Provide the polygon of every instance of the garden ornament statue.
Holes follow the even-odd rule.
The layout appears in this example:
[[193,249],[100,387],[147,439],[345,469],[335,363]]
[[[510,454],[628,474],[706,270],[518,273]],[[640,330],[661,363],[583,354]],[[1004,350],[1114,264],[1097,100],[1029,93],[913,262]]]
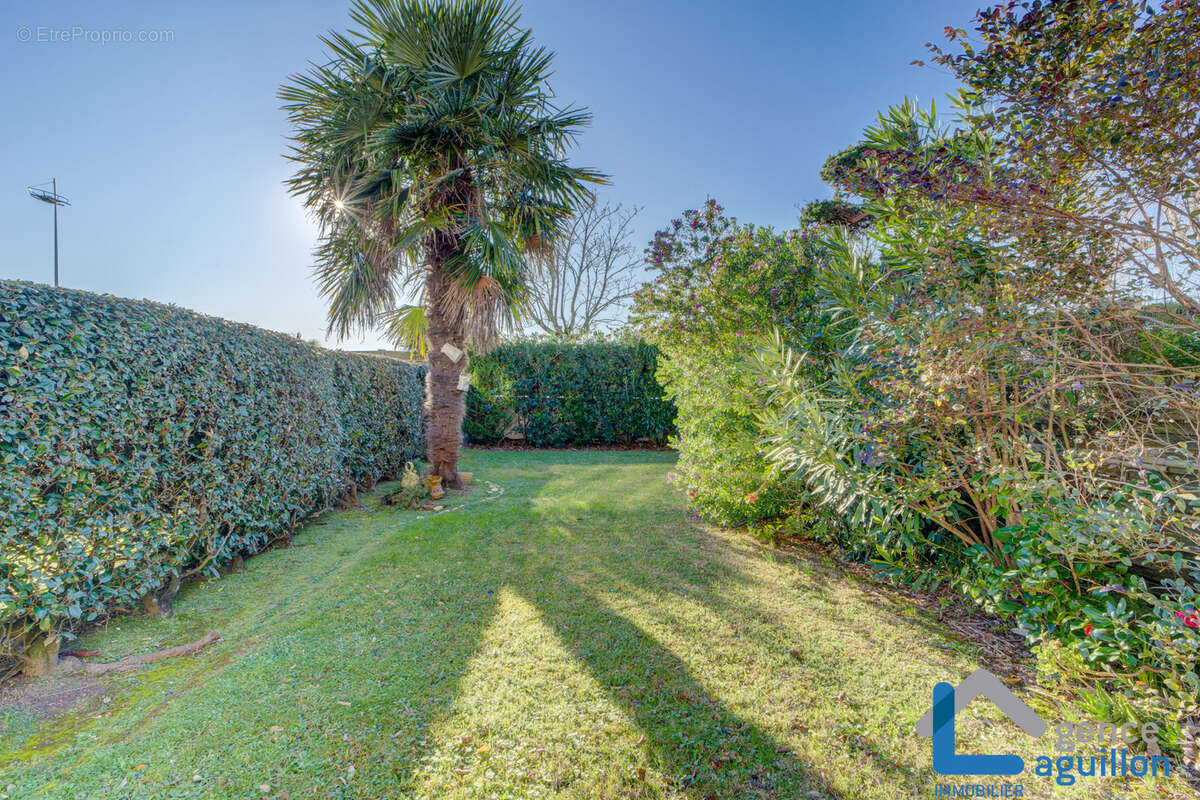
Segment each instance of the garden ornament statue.
[[420,482],[420,478],[414,467],[413,462],[410,461],[405,464],[403,474],[400,481],[401,487],[405,489],[410,489],[416,487]]

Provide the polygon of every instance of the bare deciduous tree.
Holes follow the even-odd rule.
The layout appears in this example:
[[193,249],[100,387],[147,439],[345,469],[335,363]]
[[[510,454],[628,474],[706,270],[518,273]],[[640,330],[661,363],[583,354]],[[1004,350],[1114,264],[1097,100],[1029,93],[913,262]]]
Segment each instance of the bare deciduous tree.
[[529,322],[545,333],[557,339],[572,340],[618,322],[618,313],[623,302],[630,298],[639,281],[642,259],[630,242],[633,221],[640,209],[625,209],[620,205],[593,205],[578,211],[558,241],[550,264],[531,284],[528,298]]

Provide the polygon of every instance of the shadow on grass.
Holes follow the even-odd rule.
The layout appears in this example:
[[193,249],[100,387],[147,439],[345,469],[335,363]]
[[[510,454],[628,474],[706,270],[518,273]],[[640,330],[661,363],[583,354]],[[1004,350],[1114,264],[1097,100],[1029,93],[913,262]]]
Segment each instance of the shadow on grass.
[[[818,789],[827,796],[840,797],[808,764],[804,764],[766,732],[728,709],[693,678],[686,664],[647,632],[609,609],[604,602],[565,574],[540,575],[532,585],[511,587],[536,606],[570,652],[646,736],[646,748],[655,765],[675,788],[697,798],[774,796],[797,797],[801,791]],[[554,589],[545,590],[548,581]]]
[[[543,531],[563,527],[564,535],[523,541],[510,524],[518,515],[493,507],[475,518],[478,533],[463,545],[475,546],[474,558],[496,564],[494,592],[504,586],[535,608],[566,649],[644,735],[643,751],[673,790],[692,798],[799,797],[816,790],[829,799],[842,797],[812,766],[803,762],[766,731],[729,709],[694,677],[685,662],[644,629],[609,608],[601,595],[623,581],[639,580],[643,568],[613,543],[626,539],[618,527],[603,530],[606,513],[614,526],[628,522],[629,511],[566,504],[546,509],[537,503],[542,488],[565,477],[547,470],[534,479],[526,469],[518,483],[522,494],[529,492],[529,499],[511,498]],[[461,682],[487,623],[482,619],[469,630],[475,644],[458,629],[454,646],[440,645],[429,655]],[[407,786],[423,752],[437,744],[425,733],[409,742],[406,754],[391,765],[400,786]],[[437,705],[418,711],[421,726],[450,713],[463,688],[460,684],[453,692],[439,693]],[[629,463],[628,453],[584,453],[588,467],[618,467]],[[560,454],[538,454],[536,460],[552,467]],[[585,519],[595,529],[569,532],[572,524]],[[624,499],[636,509],[639,489],[633,486]],[[427,625],[441,625],[435,608]],[[578,568],[589,562],[600,569]],[[490,604],[487,618],[496,612]]]
[[[343,778],[353,774],[393,793],[411,788],[427,756],[438,748],[435,731],[467,690],[470,665],[497,613],[497,596],[505,586],[535,608],[569,653],[644,736],[644,752],[677,793],[692,798],[803,797],[806,791],[839,798],[815,764],[803,762],[769,732],[721,702],[664,642],[611,608],[605,599],[626,585],[657,594],[668,588],[738,626],[763,613],[704,590],[711,580],[751,580],[708,548],[712,541],[671,502],[663,501],[659,464],[670,462],[670,454],[588,453],[520,453],[520,460],[487,453],[488,476],[509,490],[500,501],[411,524],[403,513],[374,507],[338,515],[342,522],[311,544],[312,560],[290,573],[270,568],[297,557],[285,552],[252,562],[250,574],[203,591],[214,609],[223,588],[246,605],[229,613],[222,652],[199,660],[230,659],[211,671],[185,660],[139,676],[141,693],[103,731],[103,752],[85,749],[53,763],[57,776],[31,775],[20,787],[29,797],[57,781],[73,779],[99,797],[123,796],[118,776],[129,776],[129,764],[150,763],[137,780],[164,786],[201,774],[212,796],[243,796],[260,784],[287,785],[320,797],[357,797]],[[625,475],[630,464],[650,466],[656,485]],[[233,753],[253,757],[253,773],[227,758]],[[170,772],[170,761],[187,766],[187,774]]]

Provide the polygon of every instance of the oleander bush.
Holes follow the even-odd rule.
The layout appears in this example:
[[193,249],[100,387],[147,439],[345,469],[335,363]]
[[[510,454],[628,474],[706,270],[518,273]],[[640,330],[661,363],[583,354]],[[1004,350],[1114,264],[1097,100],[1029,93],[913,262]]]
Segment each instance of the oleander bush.
[[130,607],[187,571],[210,570],[238,555],[254,553],[357,484],[369,484],[394,473],[422,451],[422,370],[399,362],[328,351],[286,336],[164,305],[5,281],[0,283],[0,476],[4,500],[0,505],[0,637],[10,658],[38,634],[52,636],[78,625]]
[[636,293],[633,320],[641,336],[659,348],[661,355],[657,374],[678,409],[676,447],[680,458],[672,480],[687,492],[691,506],[702,515],[726,525],[752,523],[782,516],[800,499],[796,486],[774,473],[757,443],[761,433],[756,416],[758,384],[741,366],[764,330],[777,327],[789,343],[812,354],[805,367],[820,373],[825,334],[825,322],[815,311],[812,294],[814,272],[821,259],[816,240],[805,230],[778,232],[770,228],[741,224],[725,215],[717,202],[710,198],[701,209],[688,210],[656,234],[645,255],[656,278]]
[[473,356],[464,430],[468,441],[483,444],[498,444],[510,430],[522,434],[527,444],[537,447],[552,447],[630,444],[643,440],[661,445],[672,432],[675,410],[655,378],[657,351],[644,343],[595,342],[571,343],[520,341],[507,343],[482,356]]

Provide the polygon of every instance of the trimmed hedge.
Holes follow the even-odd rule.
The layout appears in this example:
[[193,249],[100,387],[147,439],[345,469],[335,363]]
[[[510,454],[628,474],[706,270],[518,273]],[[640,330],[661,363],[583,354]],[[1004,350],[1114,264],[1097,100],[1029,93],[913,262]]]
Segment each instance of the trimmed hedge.
[[546,447],[629,444],[642,439],[661,445],[674,430],[675,409],[655,379],[657,349],[645,344],[590,343],[576,344],[517,342],[500,346],[485,356],[473,356],[464,430],[468,441],[485,444],[499,443],[510,429],[523,434],[528,445]]
[[0,657],[11,656],[37,631],[51,633],[130,607],[189,568],[214,568],[237,555],[254,553],[357,483],[374,483],[422,452],[422,369],[395,361],[327,351],[294,338],[156,303],[0,280],[0,480]]

